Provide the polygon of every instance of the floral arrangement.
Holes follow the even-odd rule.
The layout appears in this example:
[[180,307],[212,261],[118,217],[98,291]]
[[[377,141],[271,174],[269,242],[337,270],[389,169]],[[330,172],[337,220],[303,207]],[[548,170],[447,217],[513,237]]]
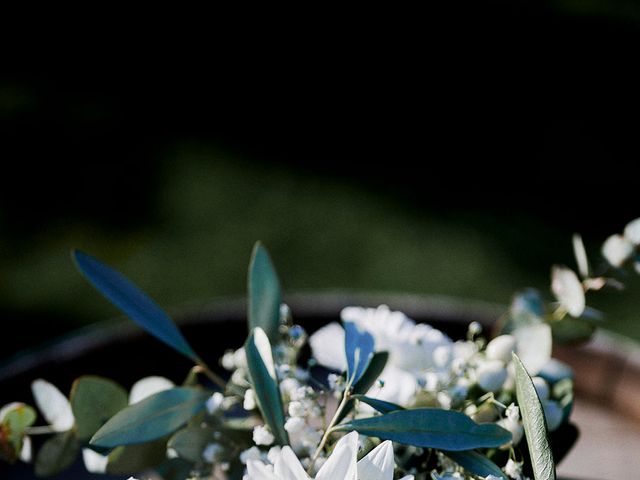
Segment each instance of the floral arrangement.
[[[541,293],[530,289],[515,295],[510,308],[497,323],[492,336],[476,323],[469,324],[466,339],[454,340],[442,332],[383,305],[376,308],[347,307],[341,313],[341,321],[324,326],[309,336],[282,301],[278,277],[266,249],[258,242],[250,260],[248,286],[248,338],[242,347],[225,353],[215,370],[195,351],[166,313],[125,277],[91,256],[75,250],[73,257],[80,272],[102,294],[148,332],[195,363],[180,386],[163,377],[144,377],[128,391],[110,379],[85,375],[76,380],[68,397],[42,378],[32,383],[33,398],[43,420],[36,425],[36,409],[24,403],[12,403],[0,408],[0,460],[32,462],[39,477],[61,473],[81,456],[88,472],[163,479],[334,480],[554,479],[555,463],[577,435],[569,420],[573,402],[573,384],[571,368],[551,357],[553,341],[588,340],[602,314],[586,306],[585,294],[608,286],[622,288],[614,274],[629,265],[640,273],[640,218],[627,224],[623,234],[609,236],[601,250],[606,263],[594,273],[579,234],[572,238],[578,273],[564,266],[553,266],[551,276],[552,301],[545,301]],[[34,456],[31,438],[36,435],[50,435]]]

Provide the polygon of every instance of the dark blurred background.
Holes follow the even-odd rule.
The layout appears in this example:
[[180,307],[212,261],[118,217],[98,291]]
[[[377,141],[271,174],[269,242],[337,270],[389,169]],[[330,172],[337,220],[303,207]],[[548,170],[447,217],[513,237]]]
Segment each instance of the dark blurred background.
[[[638,198],[639,113],[637,64],[640,35],[640,10],[635,0],[541,2],[519,1],[433,7],[420,13],[383,10],[290,12],[275,23],[253,10],[231,23],[221,14],[201,19],[203,25],[181,24],[186,36],[165,25],[137,45],[116,46],[120,29],[88,40],[84,33],[58,45],[56,34],[18,55],[20,62],[3,61],[0,79],[0,155],[2,165],[0,196],[0,360],[78,327],[113,317],[117,312],[84,283],[69,260],[70,248],[81,248],[117,267],[172,311],[243,293],[249,253],[255,240],[262,239],[270,249],[287,292],[345,289],[444,294],[507,304],[513,292],[527,285],[547,289],[551,263],[574,265],[570,234],[581,231],[595,264],[601,242],[640,214]],[[596,293],[591,304],[608,312],[608,327],[640,339],[638,320],[640,283],[631,276],[627,293]]]

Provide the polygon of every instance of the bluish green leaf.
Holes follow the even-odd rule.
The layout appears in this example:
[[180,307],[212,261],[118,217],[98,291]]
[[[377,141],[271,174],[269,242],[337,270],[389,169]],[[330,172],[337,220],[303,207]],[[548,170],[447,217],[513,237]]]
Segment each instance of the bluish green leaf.
[[[381,375],[388,361],[389,355],[386,351],[374,353],[368,367],[359,380],[352,388],[353,395],[363,395],[367,393]],[[337,423],[341,422],[351,411],[356,403],[352,399],[347,402],[347,404],[338,418],[336,422]]]
[[445,455],[469,472],[480,477],[485,477],[492,475],[503,480],[508,480],[507,477],[501,469],[493,462],[485,456],[473,450],[469,450],[465,451],[442,451]]
[[250,333],[256,327],[262,328],[272,343],[278,339],[278,329],[280,322],[281,290],[277,274],[267,250],[261,243],[257,242],[254,247],[249,267],[248,282],[249,309],[248,314],[248,324]]
[[524,366],[516,354],[514,352],[513,357],[516,376],[516,394],[522,418],[535,480],[555,480],[556,476],[554,463],[547,432],[543,409],[532,381]]
[[369,397],[362,395],[353,395],[352,398],[360,401],[367,404],[372,407],[379,412],[384,414],[399,410],[404,410],[404,408],[396,404],[389,402]]
[[347,381],[352,385],[359,381],[365,372],[373,356],[375,349],[375,343],[372,335],[365,331],[361,331],[353,322],[344,322],[345,334],[345,351],[347,362]]
[[75,249],[73,256],[77,267],[83,275],[98,291],[135,322],[158,339],[199,364],[200,360],[172,320],[154,301],[123,275],[99,261],[95,258]]
[[74,462],[80,451],[80,445],[73,430],[58,434],[48,439],[39,450],[35,460],[35,472],[38,477],[46,477],[55,475],[69,468]]
[[93,436],[90,443],[95,446],[103,448],[112,448],[123,445],[129,445],[143,443],[155,440],[173,432],[185,424],[205,407],[207,401],[210,396],[210,392],[184,387],[179,387],[160,392],[126,408],[115,415]]
[[113,416],[128,405],[128,394],[121,386],[111,380],[96,376],[82,376],[75,381],[71,391],[70,402],[75,419],[78,438],[83,441],[89,439]]
[[288,436],[284,426],[285,420],[282,400],[276,374],[271,346],[265,332],[258,326],[250,333],[245,345],[248,368],[251,382],[256,398],[258,406],[265,422],[269,427],[279,445],[288,445]]
[[377,437],[384,440],[389,440],[408,445],[454,451],[467,450],[482,448],[498,447],[510,441],[511,436],[509,432],[494,424],[478,424],[465,415],[454,411],[431,408],[422,408],[418,409],[402,410],[378,416],[354,420],[337,426],[334,430],[343,431],[355,430],[364,435]]
[[167,447],[173,449],[178,453],[179,457],[194,462],[202,461],[202,455],[207,445],[213,442],[215,429],[212,427],[207,427],[203,428],[199,426],[194,426],[183,429],[175,433],[168,442]]

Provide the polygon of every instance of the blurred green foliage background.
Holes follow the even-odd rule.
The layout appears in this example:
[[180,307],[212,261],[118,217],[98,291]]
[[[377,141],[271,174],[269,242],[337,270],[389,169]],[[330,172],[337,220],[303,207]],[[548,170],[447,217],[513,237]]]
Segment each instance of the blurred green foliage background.
[[[552,263],[572,265],[571,233],[582,231],[589,254],[596,263],[601,242],[640,214],[637,198],[638,156],[637,74],[634,55],[640,39],[637,2],[556,2],[490,2],[464,22],[455,16],[435,30],[439,17],[433,13],[429,27],[408,28],[382,39],[351,26],[328,39],[321,29],[272,43],[272,32],[246,47],[226,43],[207,50],[208,65],[163,56],[160,66],[103,63],[104,59],[69,70],[57,62],[29,70],[5,65],[0,76],[0,153],[4,162],[0,215],[0,323],[12,340],[3,343],[0,359],[80,326],[112,317],[117,312],[83,282],[68,256],[71,248],[80,248],[117,267],[171,311],[204,304],[217,297],[243,295],[251,245],[260,238],[270,248],[287,292],[340,289],[441,294],[507,304],[515,290],[531,286],[547,291]],[[597,292],[590,304],[607,312],[607,327],[639,339],[640,281],[630,275],[626,292]],[[438,41],[450,34],[454,26],[461,46]]]

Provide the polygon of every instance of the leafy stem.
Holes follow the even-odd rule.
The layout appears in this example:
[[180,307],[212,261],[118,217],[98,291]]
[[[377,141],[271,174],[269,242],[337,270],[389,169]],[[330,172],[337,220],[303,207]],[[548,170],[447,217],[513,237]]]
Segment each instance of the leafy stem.
[[319,455],[323,449],[331,433],[333,433],[333,428],[338,422],[351,397],[351,393],[352,381],[349,381],[346,386],[344,392],[343,397],[335,412],[333,417],[326,429],[322,438],[317,448],[312,457],[307,473],[310,475],[313,469],[313,467]]

